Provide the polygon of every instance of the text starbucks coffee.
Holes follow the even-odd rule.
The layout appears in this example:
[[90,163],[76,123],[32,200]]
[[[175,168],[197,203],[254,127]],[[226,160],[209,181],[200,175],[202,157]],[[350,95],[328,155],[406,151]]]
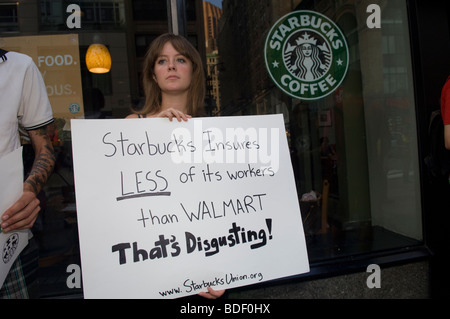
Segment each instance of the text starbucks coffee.
[[282,50],[282,44],[286,37],[292,30],[296,30],[299,28],[304,28],[311,27],[319,31],[331,41],[333,49],[338,49],[344,46],[344,44],[340,38],[339,40],[339,35],[337,31],[333,28],[331,24],[326,21],[323,21],[321,17],[312,16],[308,15],[301,15],[298,17],[294,16],[290,18],[284,23],[279,26],[273,33],[269,44],[271,49],[278,50]]

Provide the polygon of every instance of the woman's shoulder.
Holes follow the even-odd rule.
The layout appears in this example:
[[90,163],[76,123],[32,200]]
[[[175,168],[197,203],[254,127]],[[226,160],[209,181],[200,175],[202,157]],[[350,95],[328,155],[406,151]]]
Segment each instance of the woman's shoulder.
[[126,119],[135,118],[139,118],[143,117],[138,114],[134,113],[133,113],[131,114],[127,116],[126,115]]

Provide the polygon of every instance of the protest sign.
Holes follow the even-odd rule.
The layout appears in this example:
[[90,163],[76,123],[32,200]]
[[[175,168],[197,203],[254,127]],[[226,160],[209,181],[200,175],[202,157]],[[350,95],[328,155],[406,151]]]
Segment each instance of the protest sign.
[[310,271],[300,212],[282,115],[254,116],[209,118],[197,118],[181,123],[163,118],[106,120],[72,120],[72,142],[84,295],[88,298],[175,298],[199,293],[209,286],[216,290],[253,284]]

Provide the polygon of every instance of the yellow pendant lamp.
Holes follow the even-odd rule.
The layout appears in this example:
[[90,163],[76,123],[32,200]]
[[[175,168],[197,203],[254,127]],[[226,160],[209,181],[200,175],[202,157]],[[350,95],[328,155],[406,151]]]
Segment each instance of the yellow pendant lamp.
[[110,71],[111,67],[111,57],[109,51],[106,46],[102,44],[94,43],[89,46],[85,57],[88,70],[93,73],[106,73]]

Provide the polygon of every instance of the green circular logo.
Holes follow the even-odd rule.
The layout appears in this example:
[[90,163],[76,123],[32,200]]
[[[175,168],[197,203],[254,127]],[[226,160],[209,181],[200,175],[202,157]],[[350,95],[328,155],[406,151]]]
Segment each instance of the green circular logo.
[[342,82],[347,72],[349,63],[349,52],[346,40],[342,32],[335,23],[325,16],[316,12],[305,10],[291,12],[279,19],[272,27],[266,39],[265,48],[265,60],[267,69],[272,79],[279,88],[292,97],[307,100],[314,100],[322,98],[332,93]]
[[73,114],[78,114],[76,113],[80,112],[80,108],[81,109],[79,104],[75,103],[71,103],[69,106],[69,111]]

